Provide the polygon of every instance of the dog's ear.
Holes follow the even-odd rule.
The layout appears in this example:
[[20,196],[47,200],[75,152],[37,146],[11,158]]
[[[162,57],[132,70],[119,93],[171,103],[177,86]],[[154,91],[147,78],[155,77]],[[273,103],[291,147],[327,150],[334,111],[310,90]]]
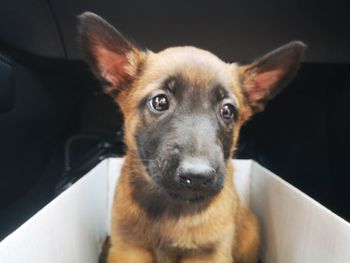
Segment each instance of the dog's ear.
[[306,45],[298,40],[287,44],[275,50],[256,60],[251,64],[239,66],[239,76],[243,91],[247,101],[253,112],[258,112],[263,110],[266,104],[266,102],[273,98],[281,89],[287,85],[290,80],[294,77],[299,67]]
[[89,12],[85,12],[78,17],[79,23],[78,29],[79,31],[79,41],[82,53],[84,58],[97,78],[101,80],[106,86],[106,93],[111,93],[123,87],[133,80],[135,77],[146,56],[144,52],[138,49],[110,24],[96,14]]

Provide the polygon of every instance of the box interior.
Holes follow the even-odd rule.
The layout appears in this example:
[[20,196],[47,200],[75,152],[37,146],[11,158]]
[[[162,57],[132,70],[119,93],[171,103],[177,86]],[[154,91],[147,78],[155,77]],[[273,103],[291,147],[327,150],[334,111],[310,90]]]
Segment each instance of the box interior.
[[[350,224],[274,174],[252,161],[246,160],[234,160],[236,186],[243,203],[251,207],[260,221],[262,240],[261,257],[263,262],[275,263],[279,262],[288,263],[313,262],[350,262]],[[123,162],[123,158],[111,158],[102,162],[70,188],[56,198],[0,243],[0,262],[5,263],[27,262],[32,263],[74,263],[97,263],[103,241],[109,232],[110,224],[110,215],[115,186]]]

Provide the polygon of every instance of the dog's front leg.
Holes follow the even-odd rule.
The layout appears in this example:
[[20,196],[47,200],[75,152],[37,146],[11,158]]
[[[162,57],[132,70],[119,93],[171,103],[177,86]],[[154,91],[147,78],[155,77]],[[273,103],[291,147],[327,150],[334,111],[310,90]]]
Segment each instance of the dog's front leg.
[[108,254],[108,263],[153,263],[153,257],[151,252],[145,248],[140,246],[137,246],[126,243],[122,240],[114,240]]

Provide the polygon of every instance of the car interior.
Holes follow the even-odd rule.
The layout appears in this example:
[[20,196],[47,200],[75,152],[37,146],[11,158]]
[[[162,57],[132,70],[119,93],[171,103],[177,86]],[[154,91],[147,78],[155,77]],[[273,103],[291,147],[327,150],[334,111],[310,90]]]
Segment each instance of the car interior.
[[243,127],[236,158],[255,160],[345,219],[350,220],[349,192],[350,174],[348,164],[350,153],[350,21],[344,1],[252,1],[223,0],[218,2],[210,1],[156,1],[64,0],[59,1],[47,0],[1,0],[0,5],[0,240],[4,238],[105,158],[123,156],[123,117],[112,98],[108,96],[83,61],[77,45],[77,16],[85,11],[91,11],[103,17],[140,46],[156,52],[170,46],[191,45],[209,50],[225,61],[245,63],[287,42],[298,39],[306,43],[308,47],[298,74],[291,84],[269,104],[265,111],[254,116],[250,122]]

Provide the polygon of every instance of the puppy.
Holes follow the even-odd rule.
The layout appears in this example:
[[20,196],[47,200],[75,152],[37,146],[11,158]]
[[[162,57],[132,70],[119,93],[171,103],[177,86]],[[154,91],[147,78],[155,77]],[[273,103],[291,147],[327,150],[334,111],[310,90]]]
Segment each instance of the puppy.
[[257,221],[252,213],[240,204],[235,188],[232,175],[234,171],[231,161],[241,127],[254,113],[263,110],[266,102],[276,95],[291,79],[296,73],[305,47],[303,43],[295,41],[281,47],[249,64],[225,63],[210,52],[189,46],[168,48],[157,53],[139,49],[103,19],[92,13],[84,13],[79,18],[80,43],[83,54],[93,73],[103,82],[107,93],[111,94],[124,114],[125,141],[127,148],[124,165],[117,185],[113,209],[111,240],[108,263],[202,263],[206,262],[229,263],[252,263],[257,261],[259,238]]

